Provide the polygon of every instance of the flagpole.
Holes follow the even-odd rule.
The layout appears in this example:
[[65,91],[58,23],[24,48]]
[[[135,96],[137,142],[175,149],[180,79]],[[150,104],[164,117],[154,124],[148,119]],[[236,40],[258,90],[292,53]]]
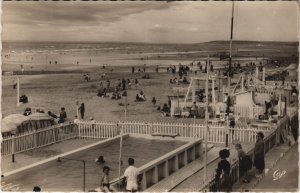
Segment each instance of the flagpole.
[[[232,71],[232,48],[233,34],[233,30],[234,14],[234,1],[232,1],[232,9],[231,22],[231,26],[230,43],[230,52],[229,63],[228,76],[227,74],[228,78],[228,95],[227,100],[229,100],[230,94],[231,79],[230,75],[231,77]],[[227,127],[229,130],[229,106],[227,112],[226,111],[227,117]],[[228,139],[229,135],[230,134],[226,133],[226,140],[225,144],[227,148],[228,146]],[[229,103],[228,106],[230,105]],[[228,101],[227,102],[228,104]]]

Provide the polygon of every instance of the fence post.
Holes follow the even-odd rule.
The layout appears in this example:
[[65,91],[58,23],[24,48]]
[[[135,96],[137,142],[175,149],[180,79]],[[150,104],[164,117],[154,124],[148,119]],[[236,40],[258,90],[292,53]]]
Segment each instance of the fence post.
[[13,134],[12,137],[12,161],[14,164],[15,160],[15,134]]
[[34,148],[37,148],[38,147],[37,142],[37,133],[35,128],[33,136],[34,138]]

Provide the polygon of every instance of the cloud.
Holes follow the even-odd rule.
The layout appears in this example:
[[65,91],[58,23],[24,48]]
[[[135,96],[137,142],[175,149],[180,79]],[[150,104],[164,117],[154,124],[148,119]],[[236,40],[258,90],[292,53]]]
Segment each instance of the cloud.
[[[179,1],[169,3],[156,1],[80,1],[4,1],[2,11],[2,26],[3,32],[2,36],[4,40],[34,40],[57,41],[63,40],[88,41],[134,41],[151,42],[186,43],[216,40],[228,40],[230,34],[231,2],[210,1],[206,2],[196,1]],[[235,5],[235,27],[234,38],[242,40],[275,40],[284,41],[297,40],[298,9],[295,2],[237,2]]]
[[91,2],[82,2],[78,1],[74,2],[69,2],[54,1],[50,2],[3,2],[3,23],[27,24],[34,23],[48,23],[52,25],[55,24],[74,25],[80,25],[85,23],[90,24],[97,24],[114,22],[119,20],[132,14],[136,14],[151,10],[160,10],[167,9],[176,4],[169,4],[162,2],[103,2],[99,1]]

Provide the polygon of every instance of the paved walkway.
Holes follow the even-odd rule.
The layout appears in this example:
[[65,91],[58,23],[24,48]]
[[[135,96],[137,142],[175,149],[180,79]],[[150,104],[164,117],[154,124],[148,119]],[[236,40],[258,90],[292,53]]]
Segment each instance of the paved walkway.
[[[299,191],[298,182],[298,178],[299,170],[298,165],[299,157],[298,148],[298,144],[296,144],[289,150],[286,153],[282,159],[278,161],[276,165],[271,169],[270,169],[268,173],[251,191],[255,191],[256,192],[260,191],[277,192],[297,192]],[[283,174],[282,177],[278,178],[279,179],[274,178],[274,176],[278,176],[275,174]]]
[[[271,151],[266,154],[265,159],[265,171],[266,175],[273,175],[272,172],[272,170],[270,170],[279,159],[279,158],[283,156],[285,152],[287,152],[290,148],[291,147],[286,144],[281,144],[280,146],[274,147]],[[253,189],[259,182],[265,178],[265,177],[260,178],[256,178],[255,175],[256,172],[254,167],[251,172],[250,179],[250,183],[244,183],[240,181],[234,184],[232,191],[237,192],[254,191]],[[291,163],[299,163],[297,162],[292,162],[292,160],[291,159]],[[277,190],[273,190],[276,191],[277,193]]]

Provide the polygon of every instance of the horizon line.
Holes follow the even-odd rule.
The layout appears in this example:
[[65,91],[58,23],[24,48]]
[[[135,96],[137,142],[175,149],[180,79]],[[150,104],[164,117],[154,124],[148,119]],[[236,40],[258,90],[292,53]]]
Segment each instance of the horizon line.
[[[59,41],[41,40],[43,41],[35,40],[34,41],[28,40],[2,40],[2,43],[21,42],[43,43],[95,43],[93,44],[102,43],[125,43],[144,44],[188,44],[186,45],[193,44],[199,44],[217,42],[230,42],[230,40],[214,40],[201,42],[189,43],[170,43],[148,42],[141,42],[123,41],[75,41],[77,40],[71,41]],[[299,41],[277,41],[275,40],[271,41],[259,40],[232,40],[232,42],[264,42],[269,43],[273,42],[280,43],[299,43]]]

